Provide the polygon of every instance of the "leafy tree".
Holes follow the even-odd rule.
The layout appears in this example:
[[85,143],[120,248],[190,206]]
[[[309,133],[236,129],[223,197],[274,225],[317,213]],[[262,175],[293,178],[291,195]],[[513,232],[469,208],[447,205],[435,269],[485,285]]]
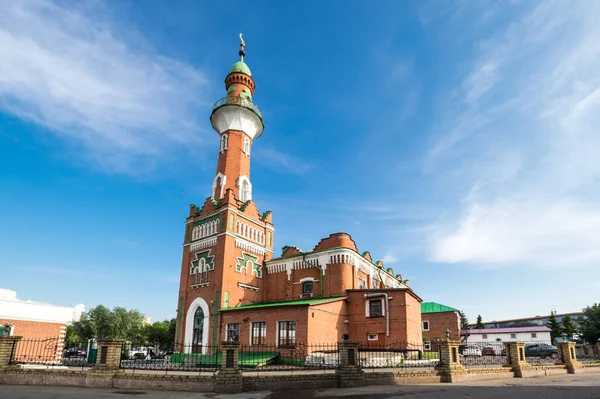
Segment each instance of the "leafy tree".
[[557,321],[556,317],[556,313],[555,311],[551,311],[549,319],[547,325],[551,330],[550,335],[551,333],[551,342],[554,343],[556,339],[556,338],[561,337],[563,332],[563,328],[561,324]]
[[172,348],[174,344],[176,322],[175,318],[170,320],[158,321],[153,323],[146,326],[146,337],[147,343],[152,344],[158,344],[162,348]]
[[66,327],[65,338],[65,342],[70,345],[77,344],[83,344],[86,340],[81,338],[77,333],[75,328],[73,325],[69,325]]
[[478,315],[477,317],[475,329],[484,329],[485,327],[482,321],[482,319],[481,315]]
[[82,314],[80,321],[72,323],[73,329],[76,335],[83,341],[93,338],[100,339],[109,339],[120,338],[136,342],[140,342],[144,339],[145,323],[144,315],[135,310],[128,310],[118,307],[114,308],[112,311],[102,305],[98,306]]
[[469,329],[468,328],[469,322],[467,317],[465,313],[462,311],[460,311],[460,320],[461,330]]
[[600,304],[596,304],[587,307],[584,311],[583,317],[579,319],[580,330],[581,336],[584,340],[590,343],[594,344],[600,340]]
[[574,336],[577,332],[577,327],[569,315],[567,315],[563,318],[562,323],[563,334],[570,340],[572,340]]

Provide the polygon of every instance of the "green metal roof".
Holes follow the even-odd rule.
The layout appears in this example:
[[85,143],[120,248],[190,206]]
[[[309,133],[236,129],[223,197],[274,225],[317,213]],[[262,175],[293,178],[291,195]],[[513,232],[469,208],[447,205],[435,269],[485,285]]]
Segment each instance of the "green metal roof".
[[234,72],[238,72],[246,74],[249,76],[252,76],[249,68],[243,61],[239,61],[234,64],[233,65],[229,72],[230,73]]
[[447,312],[458,311],[457,309],[448,306],[433,302],[422,302],[421,305],[421,313]]
[[305,299],[289,301],[275,302],[253,304],[237,306],[237,307],[224,308],[220,310],[223,311],[238,310],[247,309],[259,308],[272,307],[285,306],[300,305],[310,305],[327,302],[333,301],[345,298],[345,296],[336,296],[338,297],[317,298]]

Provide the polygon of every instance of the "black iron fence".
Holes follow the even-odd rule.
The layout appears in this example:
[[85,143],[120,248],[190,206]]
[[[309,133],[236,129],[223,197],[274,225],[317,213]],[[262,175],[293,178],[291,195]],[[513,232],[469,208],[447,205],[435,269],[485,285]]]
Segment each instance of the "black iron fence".
[[10,364],[25,364],[55,367],[90,367],[94,365],[96,361],[96,354],[94,349],[89,349],[90,345],[85,344],[65,342],[63,338],[55,337],[54,338],[38,339],[22,339],[14,343],[10,360]]
[[506,348],[503,342],[468,342],[459,346],[459,355],[461,364],[467,367],[500,367],[507,364]]
[[439,364],[439,351],[432,351],[430,345],[416,344],[400,342],[393,342],[386,344],[377,344],[375,343],[361,344],[358,353],[358,366],[364,369],[387,368],[410,368],[430,370]]
[[312,344],[294,343],[296,344],[283,347],[272,345],[242,345],[238,357],[238,367],[247,371],[260,371],[287,370],[291,371],[296,370],[320,370],[335,369],[339,367],[340,361],[340,355],[337,343],[329,344]]
[[176,344],[172,347],[167,349],[161,349],[155,346],[139,345],[133,345],[130,343],[125,343],[122,348],[120,367],[124,369],[134,370],[158,370],[167,372],[172,371],[185,371],[201,373],[214,373],[221,367],[222,357],[222,352],[217,345],[211,346],[207,346],[187,344]]

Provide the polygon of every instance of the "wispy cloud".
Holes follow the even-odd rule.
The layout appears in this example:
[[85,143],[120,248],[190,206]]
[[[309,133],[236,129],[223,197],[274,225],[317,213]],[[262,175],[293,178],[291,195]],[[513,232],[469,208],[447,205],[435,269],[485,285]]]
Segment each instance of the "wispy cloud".
[[262,164],[276,170],[301,175],[307,172],[316,165],[308,161],[293,155],[279,150],[272,147],[257,146],[253,151],[254,155],[253,159]]
[[87,9],[78,3],[24,0],[15,2],[1,2],[0,7],[0,107],[5,111],[49,129],[66,142],[78,146],[88,160],[103,168],[129,172],[141,166],[150,166],[171,146],[196,141],[198,127],[196,121],[198,107],[203,104],[207,83],[203,73],[191,66],[160,55],[134,31],[120,29],[96,2],[94,9]]
[[[600,120],[600,50],[597,45],[600,33],[596,19],[600,12],[600,5],[596,2],[565,3],[548,1],[531,5],[531,9],[515,18],[501,31],[485,39],[485,45],[480,46],[472,69],[466,73],[459,90],[463,100],[451,107],[453,112],[437,128],[445,137],[433,147],[428,159],[434,170],[460,169],[467,172],[461,177],[470,182],[469,188],[462,196],[456,215],[433,225],[432,259],[443,262],[464,262],[497,266],[520,263],[536,266],[570,266],[591,267],[600,260],[600,188],[597,182],[600,177],[600,140],[597,130]],[[447,159],[451,159],[457,163],[451,167]]]

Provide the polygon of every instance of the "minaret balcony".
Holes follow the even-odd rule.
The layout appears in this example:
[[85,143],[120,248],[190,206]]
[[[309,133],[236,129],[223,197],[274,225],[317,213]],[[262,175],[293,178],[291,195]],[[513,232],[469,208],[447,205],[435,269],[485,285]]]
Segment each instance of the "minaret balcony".
[[215,103],[213,107],[212,112],[213,113],[218,109],[224,106],[229,105],[234,105],[243,107],[248,109],[252,111],[260,118],[262,123],[263,116],[262,118],[262,113],[257,105],[247,98],[244,98],[236,96],[228,96],[219,100]]
[[221,134],[228,130],[238,130],[244,132],[253,140],[261,135],[264,128],[264,124],[261,111],[250,99],[234,96],[228,96],[217,101],[213,107],[210,119],[213,127],[217,133]]

